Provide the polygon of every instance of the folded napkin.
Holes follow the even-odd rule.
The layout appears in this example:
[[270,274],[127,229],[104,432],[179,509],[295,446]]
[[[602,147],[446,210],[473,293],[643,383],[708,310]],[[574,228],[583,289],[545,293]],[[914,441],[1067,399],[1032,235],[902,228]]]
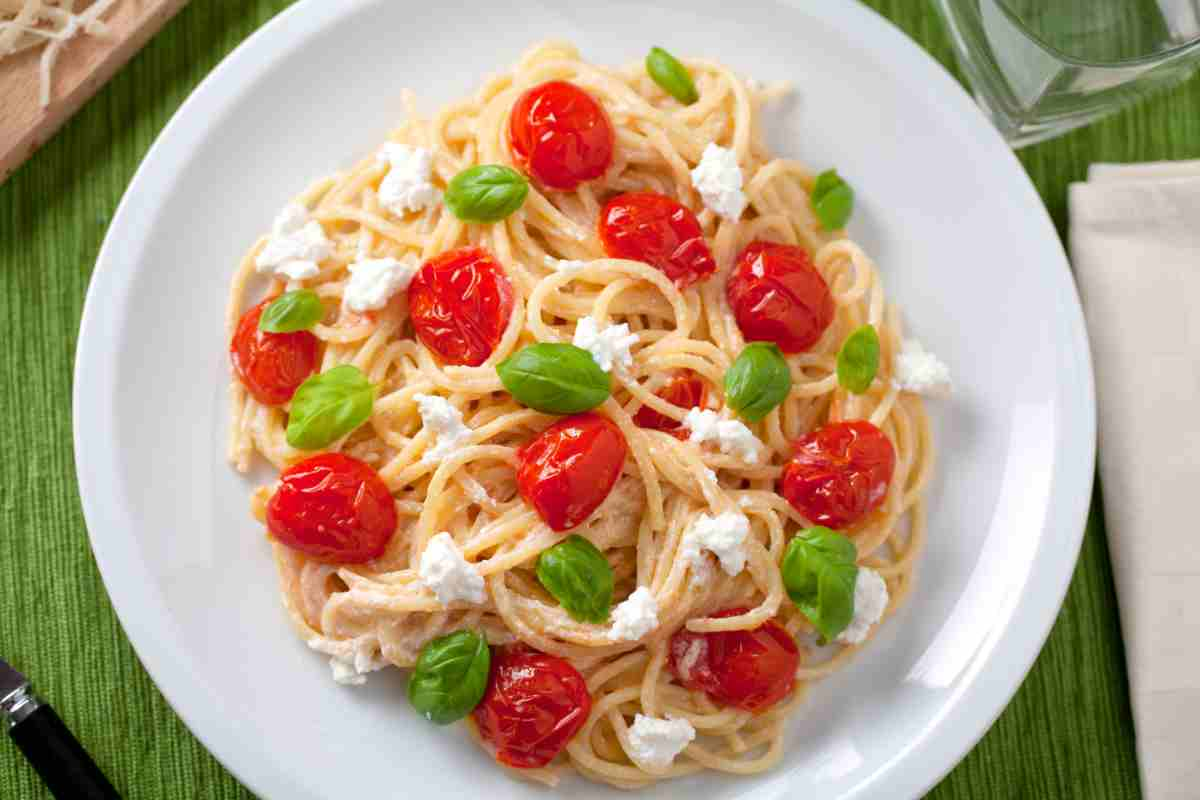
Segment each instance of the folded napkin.
[[1087,320],[1095,364],[1099,418],[1099,465],[1108,535],[1125,644],[1143,793],[1147,800],[1195,800],[1200,794],[1200,449],[1200,161],[1128,165],[1093,165],[1087,182],[1070,186],[1070,248]]

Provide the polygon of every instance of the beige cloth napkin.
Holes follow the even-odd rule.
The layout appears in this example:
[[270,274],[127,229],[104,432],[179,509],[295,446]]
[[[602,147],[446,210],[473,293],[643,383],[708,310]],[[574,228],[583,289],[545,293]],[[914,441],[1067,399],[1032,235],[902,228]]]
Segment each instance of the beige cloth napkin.
[[1108,535],[1124,637],[1143,793],[1147,800],[1200,799],[1200,161],[1128,165],[1093,165],[1087,182],[1070,186],[1070,247],[1087,320],[1095,364],[1099,417],[1099,465]]

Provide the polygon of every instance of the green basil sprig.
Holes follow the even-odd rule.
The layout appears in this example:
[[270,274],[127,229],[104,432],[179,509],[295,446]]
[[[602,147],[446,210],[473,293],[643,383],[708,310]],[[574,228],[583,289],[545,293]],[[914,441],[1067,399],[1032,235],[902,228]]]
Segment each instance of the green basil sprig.
[[325,447],[364,423],[371,416],[376,389],[359,369],[352,365],[342,365],[309,377],[296,391],[292,400],[286,434],[287,441],[293,447],[304,450],[313,450]]
[[591,542],[579,535],[574,534],[540,554],[536,568],[537,577],[545,589],[555,597],[571,617],[579,622],[603,623],[608,619],[614,587],[614,579],[611,567],[600,551]]
[[847,337],[838,353],[836,370],[839,384],[852,393],[861,394],[867,391],[875,377],[879,368],[880,344],[876,329],[869,324],[856,329]]
[[831,641],[851,623],[854,612],[854,592],[858,569],[856,564],[857,552],[855,544],[847,537],[822,526],[815,526],[793,538],[786,549],[781,566],[782,577],[789,596],[814,626],[825,641]]
[[258,326],[260,330],[273,333],[287,333],[310,329],[324,317],[325,311],[323,303],[315,291],[308,289],[301,289],[284,293],[269,304],[260,316]]
[[811,193],[811,202],[822,228],[828,231],[838,230],[844,227],[850,216],[853,209],[854,195],[852,188],[838,175],[834,168],[823,172],[818,175]]
[[524,348],[498,364],[497,371],[504,386],[519,402],[538,411],[555,414],[575,414],[592,409],[604,402],[611,394],[611,375],[601,369],[590,352],[574,345],[561,343],[538,343]]
[[744,418],[752,422],[757,422],[785,399],[791,387],[791,374],[786,360],[779,348],[773,343],[756,342],[746,346],[725,375],[724,384],[727,404]]
[[439,725],[450,724],[466,716],[479,704],[487,687],[490,665],[490,650],[484,636],[469,630],[461,630],[430,641],[422,647],[408,685],[408,697],[413,707],[427,719]]
[[450,182],[444,197],[445,204],[456,217],[466,222],[497,222],[512,214],[521,207],[529,191],[529,184],[526,177],[512,168],[501,165],[476,165],[460,172]]
[[656,83],[682,104],[689,105],[697,101],[699,96],[692,79],[684,65],[663,48],[653,47],[645,58],[645,65],[647,72]]

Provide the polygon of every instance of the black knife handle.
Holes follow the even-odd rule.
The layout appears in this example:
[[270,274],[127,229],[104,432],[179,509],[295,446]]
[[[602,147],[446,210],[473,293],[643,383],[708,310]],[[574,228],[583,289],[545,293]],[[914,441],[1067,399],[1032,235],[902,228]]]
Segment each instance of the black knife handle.
[[121,797],[67,727],[48,704],[42,704],[10,729],[10,736],[40,776],[54,797],[60,800],[121,800]]

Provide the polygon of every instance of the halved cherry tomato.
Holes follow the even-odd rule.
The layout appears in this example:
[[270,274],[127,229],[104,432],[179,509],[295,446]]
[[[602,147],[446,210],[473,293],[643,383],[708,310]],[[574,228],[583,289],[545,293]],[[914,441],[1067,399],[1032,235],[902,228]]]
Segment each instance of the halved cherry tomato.
[[509,117],[509,143],[514,160],[543,186],[559,190],[573,190],[581,182],[597,178],[604,174],[612,160],[615,135],[611,122],[601,105],[583,89],[569,82],[559,80],[544,83],[529,89],[514,104]]
[[882,506],[894,471],[895,453],[892,443],[879,428],[867,421],[856,420],[828,424],[797,440],[794,445],[794,456],[784,468],[779,491],[798,512],[813,523],[835,529],[846,529]]
[[802,247],[755,241],[741,253],[727,285],[727,297],[741,331],[748,341],[768,341],[776,343],[784,353],[802,352],[816,343],[834,318],[835,305],[827,284],[815,268],[807,252]]
[[565,418],[545,430],[518,451],[518,488],[523,498],[532,505],[544,521],[555,531],[567,530],[581,524],[607,497],[621,473],[627,453],[627,444],[619,428],[611,420],[590,412]]
[[[749,630],[695,633],[682,628],[673,635],[669,643],[669,667],[683,686],[694,691],[703,691],[717,703],[759,713],[784,698],[792,691],[800,659],[798,646],[792,636],[772,619],[757,628]],[[718,618],[735,616],[747,612],[747,608],[730,608],[711,615]]]
[[251,308],[241,317],[231,342],[230,353],[233,366],[241,382],[258,401],[265,405],[280,405],[290,400],[298,386],[315,371],[318,363],[319,340],[312,332],[273,333],[261,331],[258,326],[260,315],[275,298],[271,297]]
[[612,257],[646,262],[662,271],[681,289],[707,277],[716,271],[716,263],[695,214],[685,206],[665,195],[649,192],[638,192],[619,195],[610,200],[600,212],[599,236],[607,254]]
[[446,364],[479,366],[491,355],[506,329],[514,307],[513,288],[503,269],[485,249],[477,247],[463,247],[442,254],[423,264],[414,277],[408,291],[410,313],[417,337]]
[[561,752],[586,721],[591,709],[591,699],[583,676],[566,660],[532,650],[522,645],[493,649],[488,685],[482,701],[472,712],[481,737],[495,747],[497,759],[504,764],[518,768],[533,768],[545,766]]
[[[707,383],[693,371],[684,369],[654,394],[681,409],[701,408],[705,407],[707,396]],[[633,417],[634,423],[640,427],[671,432],[680,430],[682,423],[647,406],[642,406]]]
[[364,563],[382,555],[397,527],[397,516],[392,496],[383,481],[371,467],[361,461],[339,453],[321,453],[288,468],[281,474],[279,486],[267,505],[267,525],[272,536],[279,541],[318,560],[341,564]]

